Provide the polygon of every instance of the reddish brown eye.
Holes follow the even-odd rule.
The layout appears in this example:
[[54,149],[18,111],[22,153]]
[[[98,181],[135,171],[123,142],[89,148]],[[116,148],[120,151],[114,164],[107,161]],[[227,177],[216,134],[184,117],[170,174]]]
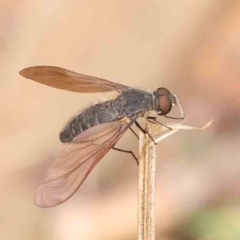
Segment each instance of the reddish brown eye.
[[157,91],[159,94],[160,95],[170,95],[171,94],[169,90],[165,88],[161,87],[162,88],[158,88]]
[[172,107],[172,102],[168,96],[162,96],[164,95],[160,96],[159,97],[159,105],[160,111],[159,115],[165,115],[169,113],[171,111]]

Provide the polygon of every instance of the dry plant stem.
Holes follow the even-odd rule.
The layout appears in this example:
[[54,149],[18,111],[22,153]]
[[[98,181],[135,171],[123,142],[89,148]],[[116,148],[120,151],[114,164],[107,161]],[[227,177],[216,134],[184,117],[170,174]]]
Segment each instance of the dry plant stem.
[[[141,131],[139,140],[140,150],[139,177],[139,198],[138,221],[138,240],[155,240],[155,183],[156,161],[156,147],[152,142],[148,135],[144,134]],[[149,131],[148,126],[147,127],[146,131]]]
[[[147,134],[140,132],[139,141],[139,154],[140,158],[139,167],[139,194],[138,217],[138,240],[155,240],[155,183],[156,161],[156,147],[151,140]],[[155,139],[157,143],[181,130],[192,130],[203,129],[208,128],[211,124],[213,119],[204,126],[200,128],[182,125],[183,121],[180,123],[175,123],[167,124],[167,126],[172,128],[173,130],[164,132],[169,129],[162,127],[160,129],[158,125],[151,125],[151,130],[148,124],[146,130],[153,134],[161,133],[166,132]],[[155,128],[158,126],[158,129]]]

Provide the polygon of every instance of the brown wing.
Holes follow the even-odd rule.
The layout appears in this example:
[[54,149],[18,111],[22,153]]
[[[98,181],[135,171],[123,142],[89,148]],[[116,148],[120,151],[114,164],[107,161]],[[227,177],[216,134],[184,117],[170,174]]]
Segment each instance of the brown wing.
[[21,76],[52,87],[69,91],[85,93],[102,92],[116,91],[119,92],[129,87],[123,85],[106,80],[94,77],[76,73],[59,67],[49,66],[36,66],[34,67],[30,67],[24,69],[19,72]]
[[116,143],[132,123],[127,117],[119,121],[101,124],[91,128],[83,132],[74,138],[74,140],[66,146],[55,160],[50,168],[47,176],[40,185],[37,190],[35,196],[35,204],[40,207],[49,207],[57,205],[63,202],[72,196],[75,192],[78,189],[95,166],[102,158]]

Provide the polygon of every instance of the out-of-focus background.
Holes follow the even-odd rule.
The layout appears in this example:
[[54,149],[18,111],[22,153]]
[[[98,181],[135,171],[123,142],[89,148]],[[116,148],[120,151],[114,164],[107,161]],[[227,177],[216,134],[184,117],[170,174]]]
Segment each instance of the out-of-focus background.
[[[36,207],[33,203],[33,196],[36,188],[45,175],[52,161],[62,147],[58,139],[59,132],[70,117],[99,98],[103,100],[110,96],[101,94],[80,94],[54,89],[23,78],[17,73],[23,68],[36,65],[51,65],[63,67],[78,72],[104,78],[124,84],[153,90],[163,85],[178,95],[189,125],[202,126],[211,119],[216,119],[209,129],[198,131],[182,131],[168,138],[158,145],[156,193],[156,239],[163,240],[240,240],[240,234],[240,96],[240,2],[236,0],[209,0],[156,1],[152,0],[130,1],[109,0],[105,1],[89,0],[72,0],[68,1],[52,0],[23,0],[19,1],[1,0],[0,5],[0,143],[1,147],[0,192],[0,240],[48,240],[87,240],[91,239],[108,240],[137,239],[138,168],[132,157],[118,152],[110,151],[92,172],[82,186],[73,197],[63,204],[53,208],[43,209]],[[138,142],[131,133],[126,133],[117,146],[138,152]],[[172,115],[178,115],[177,109]]]

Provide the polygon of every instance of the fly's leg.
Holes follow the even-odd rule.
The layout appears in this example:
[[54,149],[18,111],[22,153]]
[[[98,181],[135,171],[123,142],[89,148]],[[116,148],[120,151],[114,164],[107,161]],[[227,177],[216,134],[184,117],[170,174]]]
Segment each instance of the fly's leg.
[[160,122],[159,123],[156,119],[156,117],[147,117],[148,121],[155,124],[159,124],[169,129],[170,130],[171,130],[173,129],[169,127]]
[[148,117],[147,118],[148,122],[150,122],[154,124],[155,124],[157,123],[153,121],[156,120],[156,117],[152,117],[150,116]]
[[138,140],[139,138],[139,137],[135,131],[130,127],[129,129],[130,129],[133,134],[137,137]]
[[152,136],[145,130],[142,128],[140,124],[136,121],[135,122],[136,125],[143,133],[148,135],[154,143],[156,146],[157,144],[154,140]]
[[[138,166],[139,164],[138,158],[134,155],[134,153],[132,151],[121,149],[114,147],[112,147],[112,149],[117,151],[131,154],[136,161],[137,163]],[[137,121],[135,121],[136,126],[140,129],[143,133],[148,135],[154,143],[156,146],[157,144],[149,133],[143,129]],[[135,136],[139,139],[139,137],[135,131],[131,128],[129,128]]]
[[[139,164],[138,158],[134,155],[135,154],[131,151],[125,150],[114,147],[112,147],[112,149],[118,151],[131,154],[136,161],[137,163],[138,166]],[[138,140],[139,138],[136,132],[130,127],[129,129],[130,129],[133,134],[137,137]]]
[[152,116],[148,116],[147,119],[154,120],[158,119],[157,118]]
[[125,150],[114,147],[112,147],[112,149],[118,151],[131,154],[133,156],[137,163],[138,166],[139,164],[138,158],[134,155],[135,154],[131,151]]
[[156,122],[152,121],[154,120],[148,119],[148,123],[149,122],[153,124],[156,124]]

